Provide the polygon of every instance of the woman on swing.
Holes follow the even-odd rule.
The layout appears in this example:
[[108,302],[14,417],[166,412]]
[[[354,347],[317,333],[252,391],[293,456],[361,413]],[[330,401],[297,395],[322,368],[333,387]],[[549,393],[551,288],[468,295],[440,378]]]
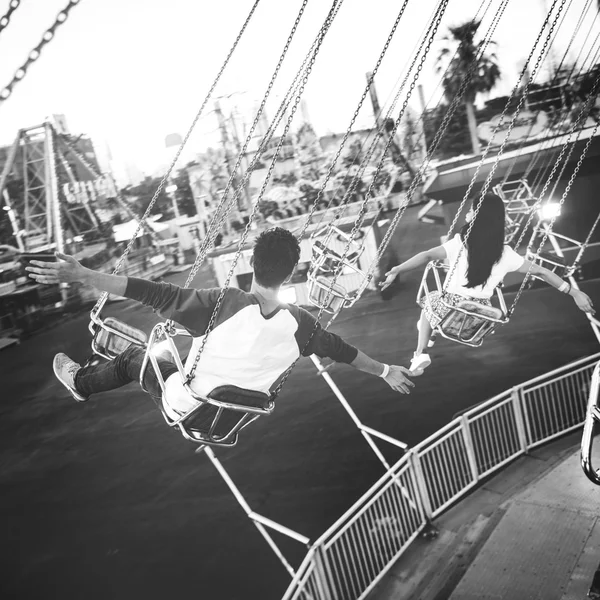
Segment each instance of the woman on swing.
[[[491,192],[482,197],[478,195],[466,216],[466,223],[458,234],[443,244],[418,254],[387,272],[381,288],[386,289],[398,275],[426,265],[431,261],[448,261],[451,269],[444,283],[444,301],[451,307],[466,299],[491,306],[490,298],[507,273],[516,271],[525,274],[529,272],[560,291],[571,295],[580,310],[594,315],[592,302],[588,296],[551,271],[527,260],[504,243],[505,212],[504,203],[500,197]],[[435,330],[451,309],[442,302],[440,291],[429,293],[428,300],[423,299],[420,303],[423,310],[417,326],[419,331],[417,347],[410,365],[410,371],[414,374],[422,374],[423,370],[431,364],[431,358],[424,350],[433,345]],[[478,204],[479,210],[467,238],[467,232]],[[452,268],[460,252],[458,263],[452,274]]]

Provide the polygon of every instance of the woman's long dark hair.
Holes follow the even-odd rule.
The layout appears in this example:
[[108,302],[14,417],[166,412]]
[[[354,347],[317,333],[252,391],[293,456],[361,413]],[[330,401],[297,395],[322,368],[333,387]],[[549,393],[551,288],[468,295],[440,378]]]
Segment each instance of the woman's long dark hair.
[[[467,287],[472,288],[486,283],[490,277],[493,266],[500,260],[503,254],[504,244],[505,209],[502,199],[494,193],[486,193],[484,197],[477,196],[473,203],[473,211],[481,204],[476,217],[472,223],[472,229],[466,241],[468,252]],[[460,235],[464,242],[470,223],[466,223],[461,230]]]

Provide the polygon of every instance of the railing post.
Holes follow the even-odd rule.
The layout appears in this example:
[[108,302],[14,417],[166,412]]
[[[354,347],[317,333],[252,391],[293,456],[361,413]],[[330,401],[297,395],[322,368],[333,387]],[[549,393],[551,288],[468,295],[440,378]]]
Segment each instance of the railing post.
[[409,456],[409,460],[411,465],[420,499],[420,502],[427,521],[431,521],[433,517],[433,512],[431,503],[419,455],[414,451],[410,451]]
[[469,463],[473,480],[475,482],[479,481],[479,476],[476,458],[470,427],[470,423],[466,414],[460,418],[461,422],[461,429],[465,445],[465,447]]
[[323,550],[323,547],[320,545],[314,548],[315,552],[314,558],[316,575],[315,580],[320,596],[320,600],[337,600],[335,595],[332,592],[330,584],[331,578],[331,573],[326,555]]
[[518,387],[511,388],[511,397],[518,437],[522,453],[527,454],[528,452],[528,441],[525,421],[523,413],[522,396],[522,389]]

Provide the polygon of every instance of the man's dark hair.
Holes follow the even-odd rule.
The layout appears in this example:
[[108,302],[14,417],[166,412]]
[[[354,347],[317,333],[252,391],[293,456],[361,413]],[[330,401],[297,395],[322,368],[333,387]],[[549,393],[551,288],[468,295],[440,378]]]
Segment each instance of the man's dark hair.
[[282,284],[291,273],[298,262],[300,257],[300,243],[291,232],[280,227],[275,227],[261,233],[256,240],[253,253],[253,259],[254,277],[259,285],[269,288],[275,288]]

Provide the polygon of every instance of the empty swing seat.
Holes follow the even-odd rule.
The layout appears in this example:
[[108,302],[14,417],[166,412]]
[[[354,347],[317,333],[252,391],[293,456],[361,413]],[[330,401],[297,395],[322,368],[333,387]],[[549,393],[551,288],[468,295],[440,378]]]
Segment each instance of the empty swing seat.
[[324,276],[316,276],[309,273],[308,280],[309,301],[314,305],[330,314],[336,314],[343,308],[353,301],[353,297],[348,294],[344,287],[336,283],[332,285],[332,281]]
[[480,346],[485,336],[492,332],[497,324],[506,322],[506,314],[499,308],[465,299],[452,308],[438,327],[440,333],[447,338],[467,345]]
[[92,325],[94,336],[92,340],[92,349],[94,353],[110,361],[115,358],[128,348],[132,343],[144,348],[147,342],[147,337],[144,332],[121,321],[112,317],[108,317],[102,320],[94,320]]
[[355,264],[360,256],[360,252],[356,250],[349,252],[345,258],[333,249],[329,248],[321,241],[315,241],[313,244],[313,260],[319,263],[321,272],[332,273],[343,263],[349,266]]

